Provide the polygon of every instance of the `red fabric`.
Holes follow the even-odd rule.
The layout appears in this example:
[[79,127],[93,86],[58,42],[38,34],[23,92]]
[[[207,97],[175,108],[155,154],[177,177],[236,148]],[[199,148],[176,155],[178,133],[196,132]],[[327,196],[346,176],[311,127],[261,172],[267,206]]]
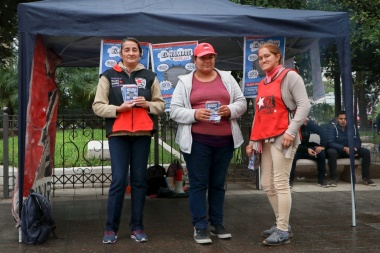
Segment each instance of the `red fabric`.
[[55,70],[57,65],[61,60],[58,55],[50,51],[46,51],[42,36],[37,36],[34,52],[32,75],[31,80],[29,102],[27,112],[27,117],[25,157],[25,162],[23,196],[26,197],[34,184],[40,185],[38,180],[50,175],[54,164],[55,139],[56,135],[56,123],[59,97],[58,90],[55,80]]
[[[205,103],[208,101],[219,101],[223,105],[228,105],[230,101],[230,95],[224,85],[222,81],[220,76],[218,75],[215,79],[209,82],[201,82],[194,77],[193,82],[190,98],[190,102],[193,109],[205,108]],[[229,120],[226,118],[222,118],[220,122],[216,124],[209,122],[198,122],[192,125],[192,132],[197,133],[208,135],[223,136],[228,136],[232,134],[232,132]]]
[[118,72],[122,72],[123,69],[117,64],[113,66],[113,69]]
[[119,117],[116,119],[113,125],[112,132],[128,131],[129,132],[145,131],[149,131],[153,130],[153,122],[149,116],[146,110],[147,109],[139,108],[132,108],[132,110],[120,113]]
[[183,171],[181,169],[177,169],[175,172],[175,181],[182,181],[183,175]]
[[276,67],[271,71],[267,73],[266,74],[266,79],[267,83],[271,82],[273,78],[277,75],[277,73],[281,68],[282,70],[282,65],[279,65]]
[[270,83],[264,84],[264,80],[261,81],[258,88],[258,92],[256,100],[256,111],[254,121],[254,126],[251,132],[250,140],[256,141],[278,136],[284,133],[288,127],[289,123],[289,113],[286,106],[282,100],[281,91],[281,83],[284,76],[291,70],[288,69],[284,69],[277,78]]

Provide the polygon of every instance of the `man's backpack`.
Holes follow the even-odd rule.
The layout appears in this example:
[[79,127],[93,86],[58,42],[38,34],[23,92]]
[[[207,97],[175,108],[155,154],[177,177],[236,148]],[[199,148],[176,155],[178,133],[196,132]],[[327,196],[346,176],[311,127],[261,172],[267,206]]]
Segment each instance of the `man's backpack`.
[[36,192],[31,189],[28,198],[24,202],[22,207],[21,216],[21,222],[20,224],[22,232],[22,241],[28,244],[39,244],[44,243],[48,238],[51,231],[56,238],[54,231],[56,227],[55,223],[51,216],[51,205],[49,200],[44,196]]
[[163,166],[159,165],[153,165],[147,169],[147,187],[148,185],[147,194],[148,196],[158,194],[160,188],[166,188],[167,184],[165,179],[166,175],[166,170]]

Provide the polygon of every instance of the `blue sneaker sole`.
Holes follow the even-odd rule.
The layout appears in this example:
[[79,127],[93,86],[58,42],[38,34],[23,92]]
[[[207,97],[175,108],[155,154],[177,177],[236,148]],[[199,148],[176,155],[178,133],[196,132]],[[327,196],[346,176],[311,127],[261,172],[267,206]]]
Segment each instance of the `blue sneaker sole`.
[[102,244],[111,244],[115,243],[117,239],[117,235],[115,235],[114,240],[108,239],[108,240],[103,238],[102,242],[104,243]]
[[139,240],[134,236],[132,234],[131,238],[135,240],[135,241],[140,243],[145,242],[149,241],[147,240],[149,239],[145,238]]
[[113,240],[103,240],[103,244],[112,244],[116,242],[117,238],[116,236],[115,240],[111,241]]

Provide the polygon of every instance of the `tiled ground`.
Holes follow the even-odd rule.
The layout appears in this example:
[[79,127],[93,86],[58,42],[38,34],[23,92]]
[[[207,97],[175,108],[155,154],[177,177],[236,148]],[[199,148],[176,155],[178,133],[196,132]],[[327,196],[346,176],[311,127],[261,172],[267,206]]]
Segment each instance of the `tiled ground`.
[[380,252],[380,179],[375,179],[379,186],[373,187],[361,185],[356,185],[355,202],[356,215],[352,215],[352,195],[349,183],[340,183],[337,188],[322,189],[313,182],[296,181],[293,190],[293,204],[291,216],[291,223],[294,234],[290,244],[277,247],[268,247],[261,244],[260,232],[270,226],[273,221],[273,214],[266,196],[261,190],[256,190],[254,185],[244,184],[228,184],[225,205],[225,225],[234,237],[228,240],[213,239],[213,243],[209,245],[198,245],[192,238],[192,229],[187,199],[183,198],[173,199],[147,199],[144,220],[149,239],[148,243],[138,244],[129,238],[128,224],[130,196],[126,196],[121,229],[117,243],[112,245],[104,245],[101,241],[106,218],[106,195],[101,195],[101,189],[79,189],[57,190],[52,198],[53,216],[57,224],[57,231],[58,239],[51,238],[44,244],[36,246],[29,246],[18,242],[18,233],[11,215],[11,204],[9,199],[0,201],[0,253],[25,252],[74,252],[147,252],[180,253],[207,252],[213,253],[236,252],[335,252]]

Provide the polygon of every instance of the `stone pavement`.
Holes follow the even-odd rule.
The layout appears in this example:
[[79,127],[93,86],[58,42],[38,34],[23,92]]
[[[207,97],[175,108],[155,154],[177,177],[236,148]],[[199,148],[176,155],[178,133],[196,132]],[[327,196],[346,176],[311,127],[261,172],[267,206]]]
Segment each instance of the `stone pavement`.
[[292,226],[294,234],[290,244],[276,247],[270,247],[262,245],[261,231],[270,227],[274,220],[273,214],[266,196],[262,190],[256,190],[254,184],[238,183],[228,183],[225,204],[225,227],[231,232],[233,237],[227,240],[213,238],[213,243],[208,245],[199,245],[192,239],[193,231],[188,206],[188,199],[182,198],[175,199],[151,198],[147,199],[144,217],[145,230],[149,237],[149,241],[142,244],[134,242],[129,236],[128,224],[130,196],[126,196],[118,241],[111,245],[102,244],[102,235],[105,224],[107,195],[101,195],[101,189],[72,189],[56,190],[52,200],[53,211],[52,215],[57,224],[56,233],[59,239],[50,238],[46,243],[37,246],[18,243],[18,233],[11,215],[11,200],[0,200],[0,253],[23,252],[27,253],[38,252],[74,253],[79,252],[147,252],[180,253],[207,252],[214,253],[261,252],[380,252],[380,179],[374,179],[378,186],[372,187],[356,184],[356,213],[355,218],[356,226],[352,227],[353,223],[350,184],[342,182],[335,188],[319,188],[314,182],[296,181],[292,191],[293,203],[290,222]]

